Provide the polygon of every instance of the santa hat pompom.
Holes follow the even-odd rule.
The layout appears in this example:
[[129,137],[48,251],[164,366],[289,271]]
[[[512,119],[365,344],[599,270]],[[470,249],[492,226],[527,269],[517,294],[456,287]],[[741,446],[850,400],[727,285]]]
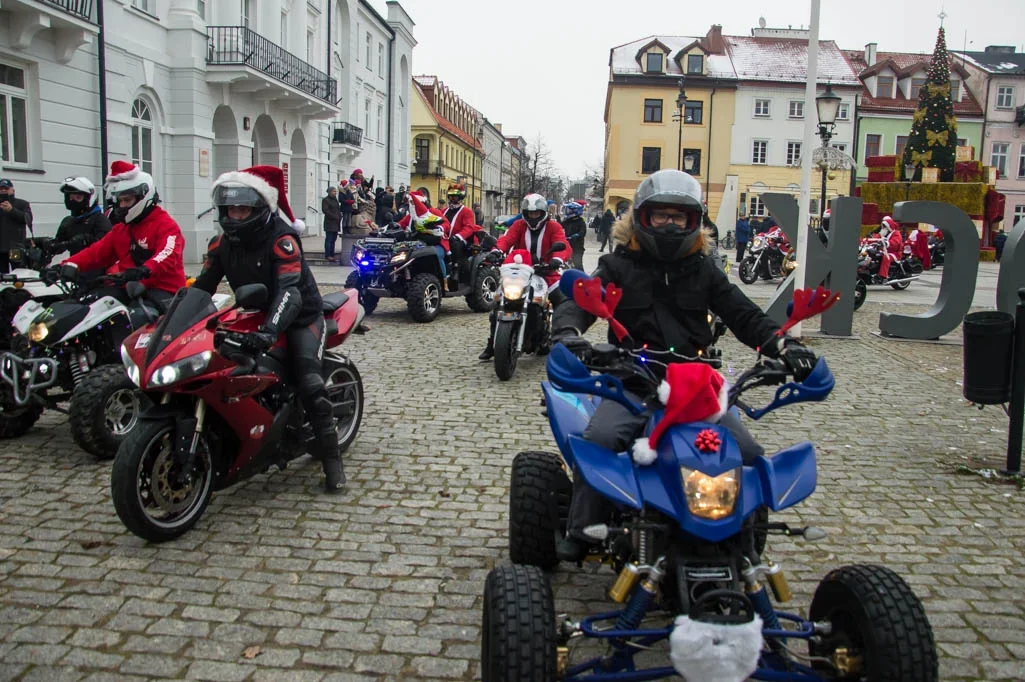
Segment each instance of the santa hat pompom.
[[139,167],[127,161],[121,160],[116,160],[111,165],[111,171],[107,178],[107,183],[131,179],[137,176],[140,172]]
[[635,440],[631,450],[633,461],[640,466],[646,466],[652,464],[657,458],[657,451],[651,447],[647,438],[640,438]]

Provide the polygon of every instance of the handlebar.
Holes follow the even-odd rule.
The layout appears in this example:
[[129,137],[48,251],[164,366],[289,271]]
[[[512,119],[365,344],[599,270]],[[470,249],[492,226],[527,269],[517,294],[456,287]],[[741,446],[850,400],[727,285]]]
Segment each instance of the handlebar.
[[255,355],[245,349],[244,344],[245,333],[227,330],[221,328],[214,333],[214,346],[217,352],[226,359],[239,365],[236,371],[239,374],[246,374],[252,371],[257,363]]

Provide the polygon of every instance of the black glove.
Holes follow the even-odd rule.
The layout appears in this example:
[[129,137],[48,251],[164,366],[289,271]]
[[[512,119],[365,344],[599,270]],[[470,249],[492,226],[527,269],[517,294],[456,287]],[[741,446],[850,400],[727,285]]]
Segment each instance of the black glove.
[[779,356],[793,375],[796,381],[803,382],[812,372],[817,362],[817,357],[813,351],[797,341],[787,339],[784,343],[784,347]]
[[495,264],[500,264],[504,259],[503,254],[497,251],[493,251],[488,253],[485,259],[488,263]]
[[135,281],[139,281],[150,277],[152,273],[148,267],[142,266],[130,268],[120,273],[119,279],[125,282]]
[[277,341],[277,335],[266,331],[249,332],[242,340],[243,349],[255,353],[260,353],[265,352]]
[[59,265],[55,265],[46,268],[40,271],[41,280],[48,285],[52,285],[61,280],[60,272],[61,266]]
[[585,363],[589,361],[592,349],[591,343],[579,335],[573,334],[568,334],[553,339],[553,343],[562,343],[568,350]]

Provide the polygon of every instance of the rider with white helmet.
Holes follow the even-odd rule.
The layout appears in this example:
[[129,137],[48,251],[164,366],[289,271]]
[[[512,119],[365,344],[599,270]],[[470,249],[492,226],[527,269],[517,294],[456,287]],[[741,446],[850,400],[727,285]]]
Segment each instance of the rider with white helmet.
[[99,195],[94,184],[86,177],[69,177],[60,185],[60,190],[64,197],[64,203],[70,214],[63,219],[58,228],[54,240],[55,246],[65,249],[73,255],[106,235],[111,229],[111,222],[103,212],[99,202]]

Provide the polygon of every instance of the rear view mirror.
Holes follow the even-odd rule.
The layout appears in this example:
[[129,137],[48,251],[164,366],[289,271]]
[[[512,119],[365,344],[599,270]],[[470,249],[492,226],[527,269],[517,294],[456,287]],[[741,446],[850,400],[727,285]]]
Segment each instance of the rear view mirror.
[[268,296],[268,288],[263,284],[256,283],[241,286],[235,291],[236,306],[242,308],[255,309],[259,308],[266,303]]
[[568,246],[565,242],[560,241],[553,244],[547,254],[549,256],[567,250]]

